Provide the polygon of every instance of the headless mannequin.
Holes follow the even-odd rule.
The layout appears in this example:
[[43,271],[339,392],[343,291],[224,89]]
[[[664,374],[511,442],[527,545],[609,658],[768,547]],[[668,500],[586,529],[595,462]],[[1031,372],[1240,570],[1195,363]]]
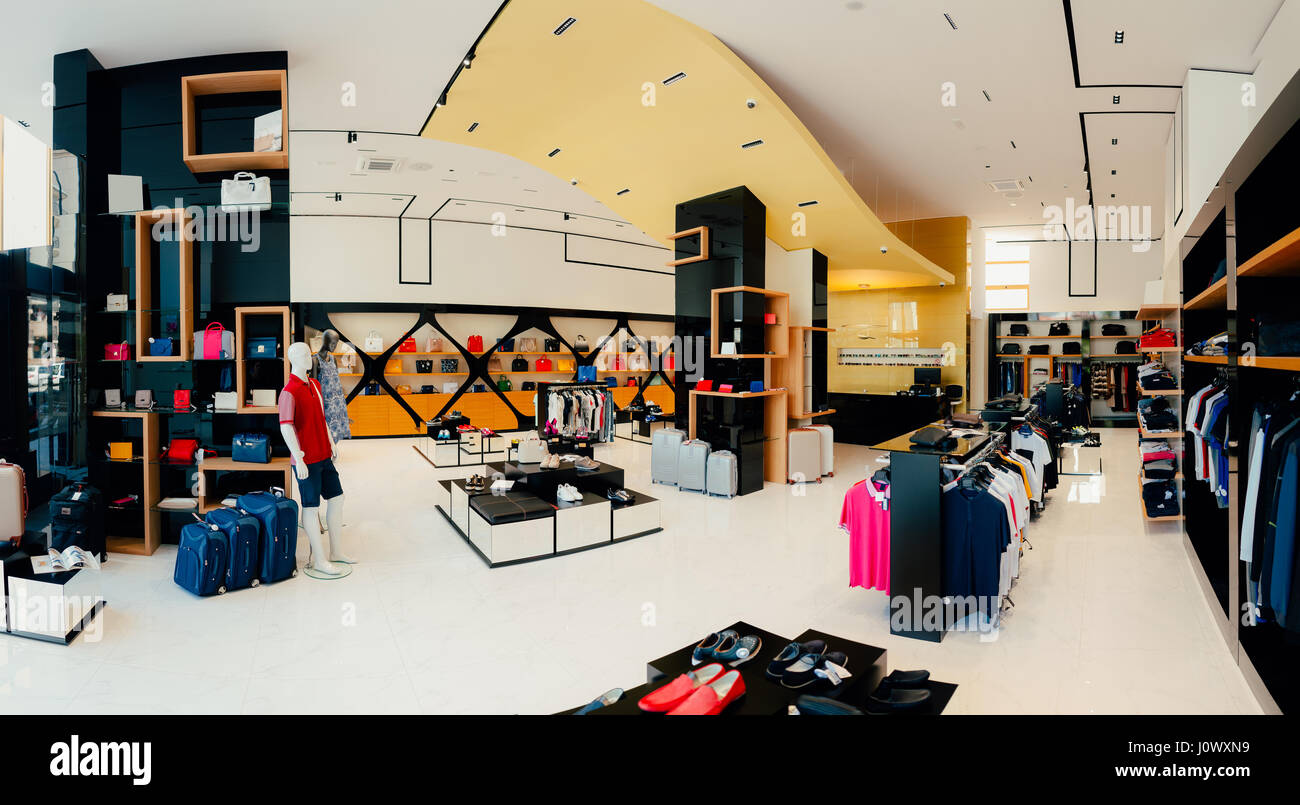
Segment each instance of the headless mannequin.
[[[323,548],[320,522],[319,507],[303,508],[303,526],[307,534],[312,552],[310,567],[324,576],[341,576],[350,572],[348,568],[340,567],[334,563],[350,564],[355,562],[342,551],[342,514],[344,498],[341,494],[326,500],[328,530],[330,542],[329,559]],[[310,383],[307,372],[312,366],[312,355],[308,346],[300,341],[290,345],[287,352],[292,374],[304,382]],[[308,478],[308,469],[293,423],[283,423],[280,427],[285,442],[294,458],[294,471],[299,480]],[[337,444],[325,428],[331,447],[332,458],[337,459]]]
[[[319,380],[320,374],[320,362],[327,356],[335,351],[340,340],[339,334],[334,329],[326,329],[322,334],[321,348],[311,356],[312,363],[311,376]],[[329,527],[325,513],[318,510],[319,516],[319,525],[322,532],[328,531]],[[338,462],[340,455],[339,446],[337,442],[330,439],[334,445],[334,461]]]

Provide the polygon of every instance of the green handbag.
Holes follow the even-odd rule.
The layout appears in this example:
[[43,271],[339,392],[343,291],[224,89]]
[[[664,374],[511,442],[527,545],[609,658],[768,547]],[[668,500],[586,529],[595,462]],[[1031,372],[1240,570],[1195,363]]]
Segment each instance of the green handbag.
[[499,391],[506,392],[513,390],[512,380],[504,375],[502,375],[497,382],[497,387]]

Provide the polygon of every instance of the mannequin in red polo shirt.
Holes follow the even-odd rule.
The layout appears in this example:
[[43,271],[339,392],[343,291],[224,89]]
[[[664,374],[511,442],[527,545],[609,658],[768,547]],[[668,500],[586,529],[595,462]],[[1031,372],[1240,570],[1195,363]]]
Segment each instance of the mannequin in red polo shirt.
[[[307,344],[297,341],[286,350],[292,373],[279,398],[279,418],[282,435],[290,452],[299,489],[303,523],[312,551],[309,575],[319,578],[335,578],[348,575],[353,561],[342,550],[342,526],[343,492],[338,474],[333,462],[337,449],[325,421],[322,397],[318,383],[307,374],[312,365],[312,354]],[[326,519],[330,545],[328,556],[323,549],[319,515],[321,498],[327,503]]]

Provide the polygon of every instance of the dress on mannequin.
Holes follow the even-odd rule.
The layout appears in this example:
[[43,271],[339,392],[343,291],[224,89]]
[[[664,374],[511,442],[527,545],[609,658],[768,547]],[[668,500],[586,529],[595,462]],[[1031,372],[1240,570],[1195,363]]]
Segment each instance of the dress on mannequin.
[[331,329],[324,332],[320,350],[313,357],[314,374],[320,385],[327,426],[335,442],[350,438],[350,423],[346,402],[346,396],[339,378],[337,365],[333,354],[339,342],[339,337],[336,331]]

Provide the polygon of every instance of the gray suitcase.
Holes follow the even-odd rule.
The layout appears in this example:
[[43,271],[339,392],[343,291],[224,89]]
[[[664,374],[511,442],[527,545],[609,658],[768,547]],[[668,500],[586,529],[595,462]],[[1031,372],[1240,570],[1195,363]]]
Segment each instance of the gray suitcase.
[[677,484],[678,473],[677,469],[679,452],[682,444],[686,439],[686,434],[681,430],[673,428],[663,428],[654,432],[652,437],[651,476],[652,483]]
[[821,475],[834,477],[834,442],[833,429],[828,425],[814,425],[806,426],[810,429],[818,431],[821,436]]
[[821,482],[821,474],[822,466],[821,451],[822,435],[815,430],[808,428],[795,428],[788,431],[787,478],[788,483]]
[[738,486],[738,466],[735,454],[726,450],[711,452],[707,461],[707,494],[712,495],[718,495],[732,498],[737,494]]
[[683,442],[680,449],[677,466],[677,484],[680,489],[705,493],[707,488],[707,464],[711,448],[707,442],[697,439]]

